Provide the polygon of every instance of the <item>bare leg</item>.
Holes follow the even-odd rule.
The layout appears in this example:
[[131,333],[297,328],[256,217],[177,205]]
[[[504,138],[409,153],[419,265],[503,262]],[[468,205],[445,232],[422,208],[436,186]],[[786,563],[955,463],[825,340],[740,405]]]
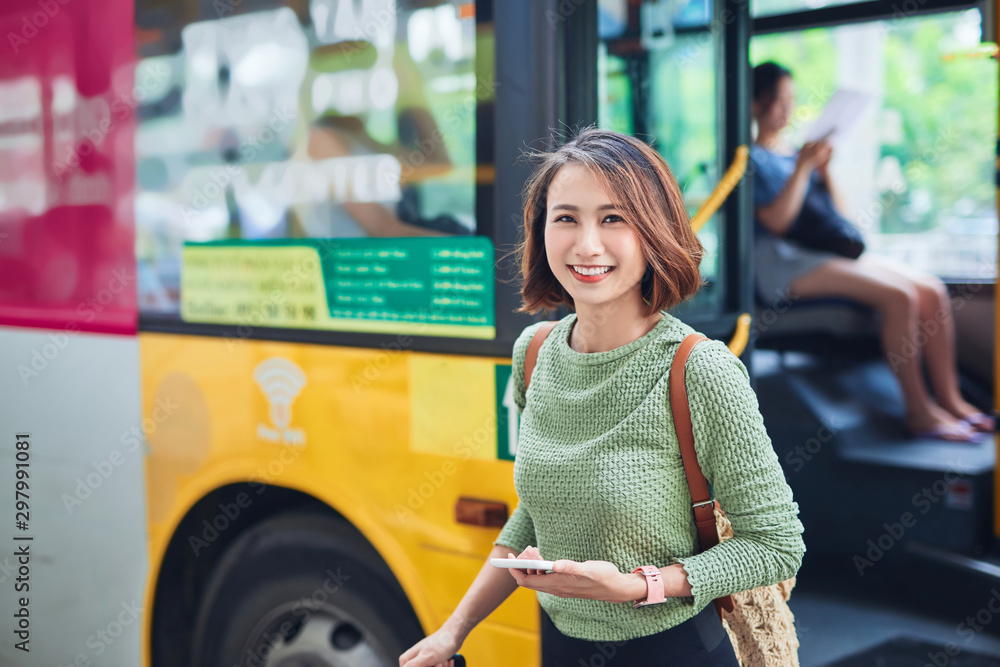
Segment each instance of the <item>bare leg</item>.
[[981,411],[962,398],[958,382],[954,322],[950,298],[944,283],[934,275],[915,269],[897,261],[882,257],[872,257],[878,264],[888,270],[910,279],[916,286],[920,294],[920,326],[923,333],[918,335],[916,341],[924,347],[928,370],[936,399],[941,406],[958,418],[965,418]]
[[935,403],[929,394],[921,376],[921,361],[920,348],[906,343],[914,341],[918,330],[919,292],[911,281],[881,267],[863,257],[859,259],[832,258],[809,273],[794,280],[788,288],[791,298],[829,296],[838,296],[854,300],[874,308],[881,314],[881,338],[883,351],[887,356],[890,366],[900,383],[906,407],[905,425],[911,430],[920,431],[942,426],[951,434],[945,438],[958,440],[967,438],[968,430],[955,416]]

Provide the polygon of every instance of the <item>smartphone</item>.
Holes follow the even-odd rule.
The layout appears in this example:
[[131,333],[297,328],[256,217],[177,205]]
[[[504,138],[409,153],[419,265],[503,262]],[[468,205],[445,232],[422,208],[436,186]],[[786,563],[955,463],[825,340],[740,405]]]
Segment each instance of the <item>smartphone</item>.
[[461,654],[454,654],[451,659],[454,661],[454,667],[466,667],[466,662],[464,658]]
[[552,570],[555,561],[511,558],[491,558],[489,563],[495,567],[502,568],[533,569],[546,570]]

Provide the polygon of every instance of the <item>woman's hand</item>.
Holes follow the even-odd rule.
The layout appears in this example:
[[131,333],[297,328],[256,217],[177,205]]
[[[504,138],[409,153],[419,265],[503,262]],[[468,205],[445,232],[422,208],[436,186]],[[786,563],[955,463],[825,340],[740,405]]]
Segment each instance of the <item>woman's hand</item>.
[[402,654],[399,659],[399,667],[453,667],[451,658],[464,642],[472,630],[516,590],[516,583],[507,573],[489,564],[489,558],[502,558],[508,553],[509,547],[496,544],[490,552],[487,560],[454,611],[439,630],[419,642]]
[[[611,602],[628,602],[645,598],[647,593],[645,579],[639,574],[624,574],[612,563],[605,561],[591,561],[579,562],[567,560],[556,560],[552,572],[547,573],[535,570],[510,569],[511,574],[520,586],[562,597],[601,600]],[[518,558],[541,559],[541,554],[537,548],[529,546]]]
[[444,627],[420,641],[400,656],[399,661],[400,667],[453,667],[452,656],[457,652],[461,645],[456,636],[445,627]]
[[824,161],[816,165],[815,170],[821,181],[829,189],[831,184],[829,168],[830,161],[832,157],[832,147]]
[[809,142],[803,145],[799,152],[796,164],[798,168],[807,170],[824,169],[831,158],[832,152],[832,147],[830,143],[826,141],[819,141],[817,142]]
[[[516,557],[520,559],[539,560],[544,560],[542,557],[538,548],[530,545]],[[528,569],[521,570],[514,568],[509,568],[512,575],[516,572],[519,573],[533,575],[543,575],[548,572],[544,570]],[[514,557],[513,554],[508,554],[508,557]]]

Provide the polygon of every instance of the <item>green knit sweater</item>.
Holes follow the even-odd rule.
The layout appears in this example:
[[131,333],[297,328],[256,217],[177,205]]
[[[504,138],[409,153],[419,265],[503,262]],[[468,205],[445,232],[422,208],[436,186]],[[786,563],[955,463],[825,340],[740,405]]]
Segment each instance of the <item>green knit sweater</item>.
[[606,560],[626,573],[641,565],[665,566],[680,562],[687,573],[694,597],[670,598],[666,603],[634,609],[631,604],[561,597],[539,592],[538,601],[564,635],[596,641],[621,641],[657,633],[688,620],[719,596],[781,581],[796,574],[805,551],[798,511],[767,433],[744,365],[720,340],[700,342],[687,361],[686,380],[697,454],[703,471],[732,524],[735,536],[700,554],[689,493],[671,413],[668,389],[669,366],[681,340],[695,330],[667,312],[646,335],[613,350],[594,353],[575,352],[567,342],[576,314],[561,319],[540,348],[527,397],[524,386],[524,360],[528,344],[541,323],[526,327],[514,345],[513,368],[515,402],[522,413],[513,476],[520,503],[494,542],[518,553],[530,544],[538,547],[543,559]]

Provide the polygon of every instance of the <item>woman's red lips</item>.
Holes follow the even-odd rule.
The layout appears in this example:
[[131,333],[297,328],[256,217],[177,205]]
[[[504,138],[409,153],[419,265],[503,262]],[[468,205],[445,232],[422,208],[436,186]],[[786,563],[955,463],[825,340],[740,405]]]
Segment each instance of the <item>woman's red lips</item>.
[[[595,275],[587,275],[579,273],[574,267],[574,265],[567,265],[569,268],[572,275],[579,281],[587,283],[594,283],[602,280],[616,269],[614,266],[608,267],[608,270],[603,273]],[[588,268],[605,268],[603,267],[593,266],[595,267],[585,267]]]

